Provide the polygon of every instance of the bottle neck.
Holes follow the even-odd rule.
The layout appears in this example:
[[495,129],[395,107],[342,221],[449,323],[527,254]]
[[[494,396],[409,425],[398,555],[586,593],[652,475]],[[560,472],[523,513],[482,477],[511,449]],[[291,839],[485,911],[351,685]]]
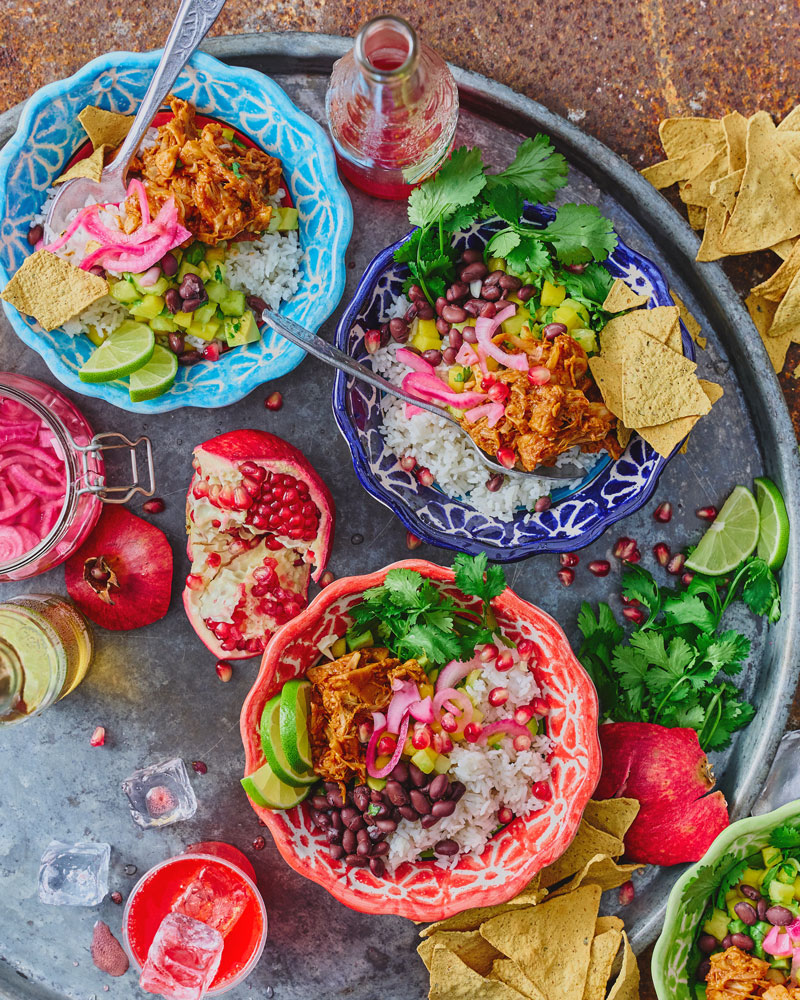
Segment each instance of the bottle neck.
[[0,720],[17,707],[20,696],[22,692],[24,676],[22,664],[14,648],[0,637]]
[[354,55],[356,63],[363,77],[371,84],[389,86],[398,85],[410,79],[417,70],[419,61],[419,45],[416,33],[410,24],[399,16],[383,15],[371,20],[360,28],[355,38]]

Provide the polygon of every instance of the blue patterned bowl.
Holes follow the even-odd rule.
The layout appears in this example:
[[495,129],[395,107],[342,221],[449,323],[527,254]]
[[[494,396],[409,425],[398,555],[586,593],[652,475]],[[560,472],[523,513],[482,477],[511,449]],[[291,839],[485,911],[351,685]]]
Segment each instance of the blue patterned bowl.
[[[410,531],[429,544],[474,554],[484,551],[496,562],[513,562],[537,553],[571,551],[588,545],[612,524],[640,508],[649,498],[667,461],[635,433],[621,458],[613,463],[606,454],[575,489],[552,492],[553,507],[539,514],[520,509],[509,521],[479,513],[463,498],[446,495],[437,485],[425,487],[399,465],[398,458],[386,445],[381,434],[381,408],[379,391],[337,372],[333,393],[333,408],[338,427],[349,444],[357,477],[370,494],[392,510]],[[402,240],[380,252],[370,263],[336,330],[336,345],[368,365],[370,356],[362,343],[365,330],[381,326],[408,275],[407,266],[393,261],[394,250],[411,236],[410,232]],[[635,291],[649,296],[648,308],[673,304],[666,281],[656,265],[621,242],[605,264],[612,276],[624,278]],[[500,223],[484,221],[462,232],[457,239],[458,248],[483,247]],[[530,220],[543,223],[554,217],[551,209],[530,206],[525,213]],[[681,329],[685,355],[694,360],[694,345],[683,325]]]
[[[304,251],[301,286],[282,312],[315,331],[336,308],[345,285],[345,253],[352,230],[352,206],[338,178],[332,148],[322,128],[297,108],[273,80],[253,70],[226,65],[203,53],[196,53],[180,76],[172,92],[194,104],[199,112],[225,121],[282,161],[285,181],[299,215],[301,245]],[[34,94],[25,106],[17,132],[0,153],[0,287],[4,286],[31,250],[26,239],[32,216],[39,212],[48,188],[86,138],[76,116],[87,103],[128,114],[135,112],[156,67],[160,53],[113,52],[93,60],[70,78],[50,84]],[[4,302],[5,311],[19,338],[40,354],[59,381],[79,393],[99,397],[123,409],[140,412],[163,412],[184,406],[222,407],[240,400],[260,384],[288,373],[302,361],[305,352],[264,327],[262,341],[225,354],[219,362],[180,368],[174,387],[162,397],[140,403],[131,403],[126,385],[120,382],[92,385],[80,382],[77,372],[94,348],[86,336],[71,338],[58,329],[48,332]]]

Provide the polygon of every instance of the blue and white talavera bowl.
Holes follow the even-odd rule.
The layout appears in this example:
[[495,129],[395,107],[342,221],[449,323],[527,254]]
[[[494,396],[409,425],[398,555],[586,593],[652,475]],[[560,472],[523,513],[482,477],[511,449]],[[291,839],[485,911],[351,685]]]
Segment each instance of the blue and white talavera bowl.
[[[196,52],[172,89],[176,95],[193,103],[199,112],[225,121],[282,162],[284,179],[299,215],[299,237],[304,254],[301,285],[291,301],[282,305],[281,312],[315,331],[337,306],[345,285],[345,253],[352,231],[352,205],[337,175],[333,150],[322,128],[293,104],[276,82],[253,70],[224,64],[205,54]],[[144,53],[113,52],[93,60],[71,77],[38,90],[25,105],[17,132],[0,153],[0,287],[4,286],[32,250],[26,241],[32,218],[40,210],[48,189],[87,138],[76,117],[87,104],[127,114],[134,114],[158,63],[160,51]],[[94,348],[86,336],[69,337],[60,330],[44,331],[40,325],[4,302],[5,313],[21,340],[41,355],[60,383],[82,394],[99,397],[126,410],[154,413],[186,406],[221,407],[236,402],[263,383],[288,373],[302,361],[304,352],[264,326],[261,341],[226,353],[219,362],[182,367],[170,392],[148,402],[132,403],[125,383],[83,384],[76,374]]]
[[[381,434],[381,394],[375,389],[337,372],[333,394],[334,417],[350,448],[356,473],[366,490],[395,513],[409,530],[427,543],[472,554],[484,551],[496,562],[513,562],[534,554],[571,551],[586,546],[611,525],[642,507],[651,495],[668,461],[635,433],[621,458],[613,463],[605,453],[577,488],[552,492],[553,505],[541,514],[520,509],[510,521],[477,512],[464,498],[445,495],[436,485],[425,487],[399,465],[398,458],[386,445]],[[408,274],[406,265],[394,262],[393,251],[409,238],[411,234],[379,253],[371,262],[336,330],[336,345],[368,365],[370,356],[363,345],[364,332],[385,322]],[[637,293],[649,295],[648,308],[673,304],[666,281],[656,265],[621,242],[605,264],[612,276],[623,278]],[[458,248],[482,248],[501,222],[477,223],[456,238]],[[532,221],[544,223],[554,217],[552,209],[529,207],[525,215]],[[682,324],[683,354],[694,360],[694,344]]]

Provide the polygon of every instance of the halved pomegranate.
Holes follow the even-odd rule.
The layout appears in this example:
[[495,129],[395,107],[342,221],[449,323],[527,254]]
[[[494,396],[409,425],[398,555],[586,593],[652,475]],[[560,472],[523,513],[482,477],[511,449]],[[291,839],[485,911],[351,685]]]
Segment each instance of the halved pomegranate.
[[303,454],[295,447],[268,432],[248,429],[225,433],[194,448],[194,473],[187,496],[188,555],[192,563],[183,596],[186,612],[201,641],[220,659],[242,659],[260,655],[274,631],[305,608],[312,563],[316,568],[312,578],[317,581],[326,567],[334,524],[333,501],[329,491]]

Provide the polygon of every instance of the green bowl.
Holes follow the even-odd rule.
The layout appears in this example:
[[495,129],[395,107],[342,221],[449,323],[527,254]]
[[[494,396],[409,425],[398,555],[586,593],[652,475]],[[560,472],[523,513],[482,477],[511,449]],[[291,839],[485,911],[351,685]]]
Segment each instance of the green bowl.
[[688,967],[688,961],[697,926],[707,902],[686,904],[683,897],[685,889],[700,867],[712,864],[727,853],[733,861],[738,861],[754,853],[767,844],[770,831],[785,823],[800,824],[800,800],[796,800],[774,811],[760,816],[744,818],[734,823],[718,836],[700,861],[688,869],[673,887],[668,900],[664,927],[656,943],[651,964],[652,977],[659,1000],[694,1000],[693,986],[695,970]]

